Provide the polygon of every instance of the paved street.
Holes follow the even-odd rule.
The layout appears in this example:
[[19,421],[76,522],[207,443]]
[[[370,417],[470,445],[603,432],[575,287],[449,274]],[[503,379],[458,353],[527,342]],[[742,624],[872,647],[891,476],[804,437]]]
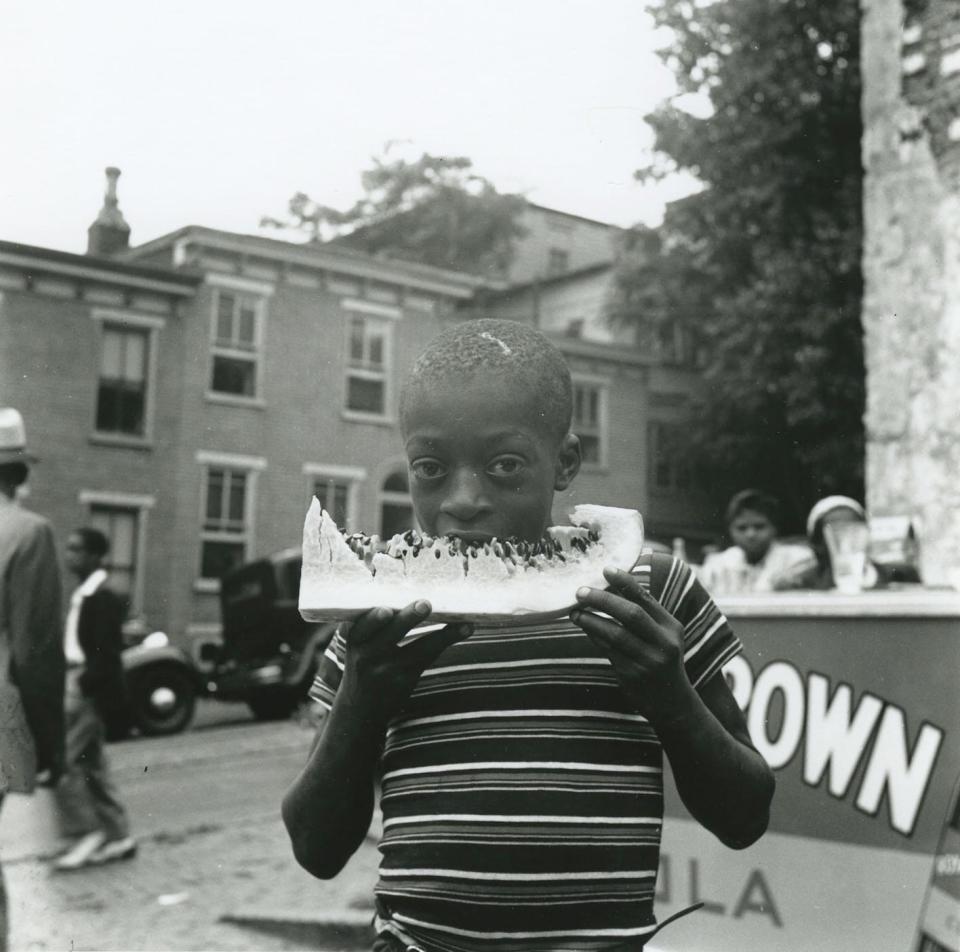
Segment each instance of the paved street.
[[111,758],[141,846],[136,860],[70,874],[50,874],[46,860],[58,845],[49,795],[7,798],[0,824],[0,847],[11,905],[13,950],[111,950],[282,949],[321,948],[329,952],[367,947],[364,928],[370,917],[370,891],[378,857],[371,842],[365,844],[334,884],[316,881],[295,865],[278,813],[281,795],[303,762],[313,734],[312,727],[292,721],[275,724],[255,724],[241,707],[203,704],[193,729],[178,737],[134,740],[110,746]]

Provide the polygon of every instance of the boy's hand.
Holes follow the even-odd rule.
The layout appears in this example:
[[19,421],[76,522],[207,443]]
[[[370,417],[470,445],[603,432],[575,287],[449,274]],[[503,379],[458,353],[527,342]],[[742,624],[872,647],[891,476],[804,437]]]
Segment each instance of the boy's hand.
[[405,703],[424,670],[444,649],[470,635],[473,629],[467,624],[447,625],[402,645],[398,644],[410,630],[425,622],[431,611],[431,603],[421,600],[398,611],[384,607],[372,609],[352,623],[345,635],[346,645],[345,669],[341,689],[377,722],[384,724]]
[[[643,588],[636,577],[617,569],[607,568],[603,572],[610,585],[610,590],[583,588],[576,593],[580,607],[569,616],[610,659],[624,691],[640,713],[655,725],[681,718],[688,708],[693,689],[687,677],[683,662],[683,626]],[[594,612],[601,612],[611,617],[605,618]]]

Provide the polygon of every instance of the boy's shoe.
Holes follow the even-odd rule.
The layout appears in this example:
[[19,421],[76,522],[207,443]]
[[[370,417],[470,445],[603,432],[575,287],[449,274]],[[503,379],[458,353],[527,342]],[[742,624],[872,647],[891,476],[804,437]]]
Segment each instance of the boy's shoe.
[[54,860],[52,866],[55,871],[71,871],[79,869],[91,864],[93,855],[103,847],[107,840],[106,833],[100,829],[84,835],[72,845],[69,849]]
[[119,860],[132,859],[137,853],[137,842],[130,836],[106,841],[92,854],[89,860],[90,864],[100,864]]

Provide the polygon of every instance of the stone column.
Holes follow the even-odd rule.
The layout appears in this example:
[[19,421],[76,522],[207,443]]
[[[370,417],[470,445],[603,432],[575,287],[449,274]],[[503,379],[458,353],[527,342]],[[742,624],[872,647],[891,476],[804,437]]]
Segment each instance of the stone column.
[[953,0],[862,0],[863,160],[865,169],[864,324],[867,382],[867,504],[871,515],[910,514],[916,519],[921,545],[921,571],[926,584],[960,584],[960,20]]

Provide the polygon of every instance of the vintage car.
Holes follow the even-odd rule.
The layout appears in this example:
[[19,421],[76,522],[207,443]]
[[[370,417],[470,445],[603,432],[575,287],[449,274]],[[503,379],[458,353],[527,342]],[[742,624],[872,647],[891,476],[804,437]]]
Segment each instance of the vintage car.
[[290,549],[244,564],[221,579],[221,641],[202,644],[196,660],[160,631],[138,638],[134,636],[123,654],[128,699],[125,714],[109,726],[109,734],[116,739],[134,731],[143,735],[165,735],[180,732],[190,724],[198,696],[246,703],[257,719],[278,719],[290,716],[305,698],[321,657],[337,625],[304,623],[297,608],[301,559],[300,549]]

